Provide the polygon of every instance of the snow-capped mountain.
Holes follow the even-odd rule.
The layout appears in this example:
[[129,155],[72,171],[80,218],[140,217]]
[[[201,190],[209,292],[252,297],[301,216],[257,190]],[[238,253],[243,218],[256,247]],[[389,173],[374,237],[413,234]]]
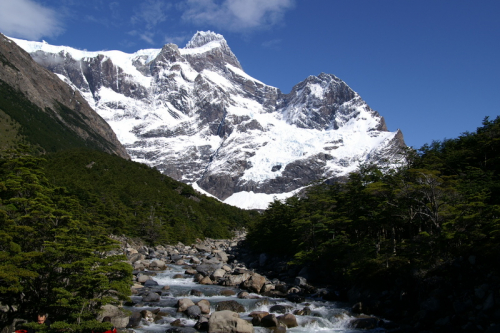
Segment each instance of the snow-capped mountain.
[[40,64],[52,71],[82,94],[95,109],[111,126],[133,160],[145,163],[178,180],[192,184],[226,202],[244,208],[265,208],[274,197],[281,198],[288,197],[317,179],[340,177],[356,169],[360,163],[389,161],[391,163],[398,159],[404,143],[401,132],[388,132],[382,117],[368,106],[345,82],[330,74],[311,76],[295,86],[289,94],[284,94],[277,88],[269,86],[246,74],[222,35],[211,32],[197,32],[184,49],[169,43],[161,49],[140,50],[131,55],[118,51],[88,52],[65,47],[13,39]]

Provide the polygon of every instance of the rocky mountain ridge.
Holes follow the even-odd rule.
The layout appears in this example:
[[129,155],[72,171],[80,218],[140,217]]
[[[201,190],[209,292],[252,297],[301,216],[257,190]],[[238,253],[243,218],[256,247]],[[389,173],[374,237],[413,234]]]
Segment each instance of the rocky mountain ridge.
[[[78,90],[74,90],[63,82],[54,74],[38,65],[29,55],[12,41],[0,33],[0,84],[2,88],[2,106],[0,112],[5,113],[16,122],[32,123],[31,131],[47,128],[52,125],[64,132],[70,132],[81,140],[80,144],[99,149],[128,159],[129,157],[125,149],[118,140],[110,126],[94,111],[80,94]],[[44,115],[28,113],[27,108],[31,110],[38,109]],[[53,147],[44,146],[42,142],[32,142],[43,146],[42,148],[49,150]],[[12,94],[18,94],[25,102],[16,99]],[[65,140],[60,137],[53,140]],[[51,133],[45,133],[48,137]]]
[[161,49],[140,50],[132,55],[117,51],[90,52],[40,43],[14,40],[40,64],[55,73],[83,95],[91,105],[111,126],[133,160],[153,166],[169,176],[207,192],[228,203],[244,208],[265,208],[274,197],[281,198],[288,197],[317,179],[341,177],[354,170],[363,162],[396,163],[405,144],[400,131],[388,132],[383,117],[373,110],[344,82],[333,75],[324,73],[309,77],[286,94],[251,77],[245,73],[223,36],[212,32],[198,32],[184,49],[169,43]]

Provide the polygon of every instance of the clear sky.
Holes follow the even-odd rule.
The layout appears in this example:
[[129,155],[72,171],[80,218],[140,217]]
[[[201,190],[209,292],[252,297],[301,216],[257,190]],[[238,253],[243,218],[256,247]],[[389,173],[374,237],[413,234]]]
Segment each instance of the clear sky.
[[212,30],[224,36],[246,72],[255,78],[288,93],[294,85],[311,75],[317,75],[322,72],[334,74],[358,92],[367,103],[385,117],[389,130],[401,129],[408,145],[417,148],[432,141],[456,137],[466,131],[474,131],[486,116],[493,118],[500,114],[500,0],[225,0],[0,0],[0,31],[8,36],[32,40],[45,40],[49,43],[93,51],[114,49],[131,53],[143,48],[160,48],[166,43],[171,42],[183,47],[197,30]]

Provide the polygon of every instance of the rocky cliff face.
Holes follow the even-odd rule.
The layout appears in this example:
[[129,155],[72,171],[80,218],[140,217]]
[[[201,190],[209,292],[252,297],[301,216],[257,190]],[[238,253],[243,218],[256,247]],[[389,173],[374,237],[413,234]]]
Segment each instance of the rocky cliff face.
[[311,76],[294,87],[290,93],[286,94],[247,75],[221,35],[210,32],[198,32],[184,49],[169,43],[161,49],[141,50],[133,54],[126,54],[118,51],[88,52],[40,43],[15,40],[19,45],[27,50],[37,62],[54,72],[80,92],[97,111],[111,126],[134,160],[154,166],[171,177],[194,185],[229,203],[245,208],[264,208],[275,197],[288,196],[317,179],[341,177],[356,169],[360,163],[388,161],[393,164],[399,157],[404,143],[401,132],[388,132],[383,118],[366,104],[345,82],[330,74]]
[[91,142],[95,146],[109,153],[116,154],[124,158],[130,158],[127,153],[108,124],[93,110],[79,92],[62,81],[54,74],[36,63],[27,52],[20,48],[17,44],[0,34],[0,81],[23,95],[41,110],[45,111],[49,117],[53,119],[85,141]]

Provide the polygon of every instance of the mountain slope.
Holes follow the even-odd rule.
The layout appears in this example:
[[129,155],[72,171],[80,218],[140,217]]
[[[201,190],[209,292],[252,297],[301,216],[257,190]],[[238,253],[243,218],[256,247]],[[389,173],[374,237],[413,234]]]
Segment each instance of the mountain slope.
[[88,147],[119,155],[124,158],[129,158],[125,149],[120,143],[107,123],[92,109],[81,95],[59,79],[56,75],[48,71],[39,65],[23,50],[10,40],[0,34],[0,116],[12,126],[2,128],[2,133],[17,132],[9,140],[7,135],[2,135],[2,146],[10,146],[14,142],[21,139],[40,146],[47,151],[56,151],[62,149],[74,147]]
[[211,32],[198,32],[184,49],[169,43],[161,49],[140,50],[132,55],[117,51],[90,52],[35,42],[14,40],[39,63],[79,90],[86,99],[111,126],[133,160],[143,162],[178,180],[191,184],[231,204],[246,208],[265,208],[274,197],[287,197],[319,178],[332,178],[344,176],[366,162],[395,163],[404,144],[401,132],[388,132],[383,118],[373,110],[345,83],[333,75],[323,73],[318,76],[311,76],[294,87],[290,93],[286,94],[247,75],[221,35]]

